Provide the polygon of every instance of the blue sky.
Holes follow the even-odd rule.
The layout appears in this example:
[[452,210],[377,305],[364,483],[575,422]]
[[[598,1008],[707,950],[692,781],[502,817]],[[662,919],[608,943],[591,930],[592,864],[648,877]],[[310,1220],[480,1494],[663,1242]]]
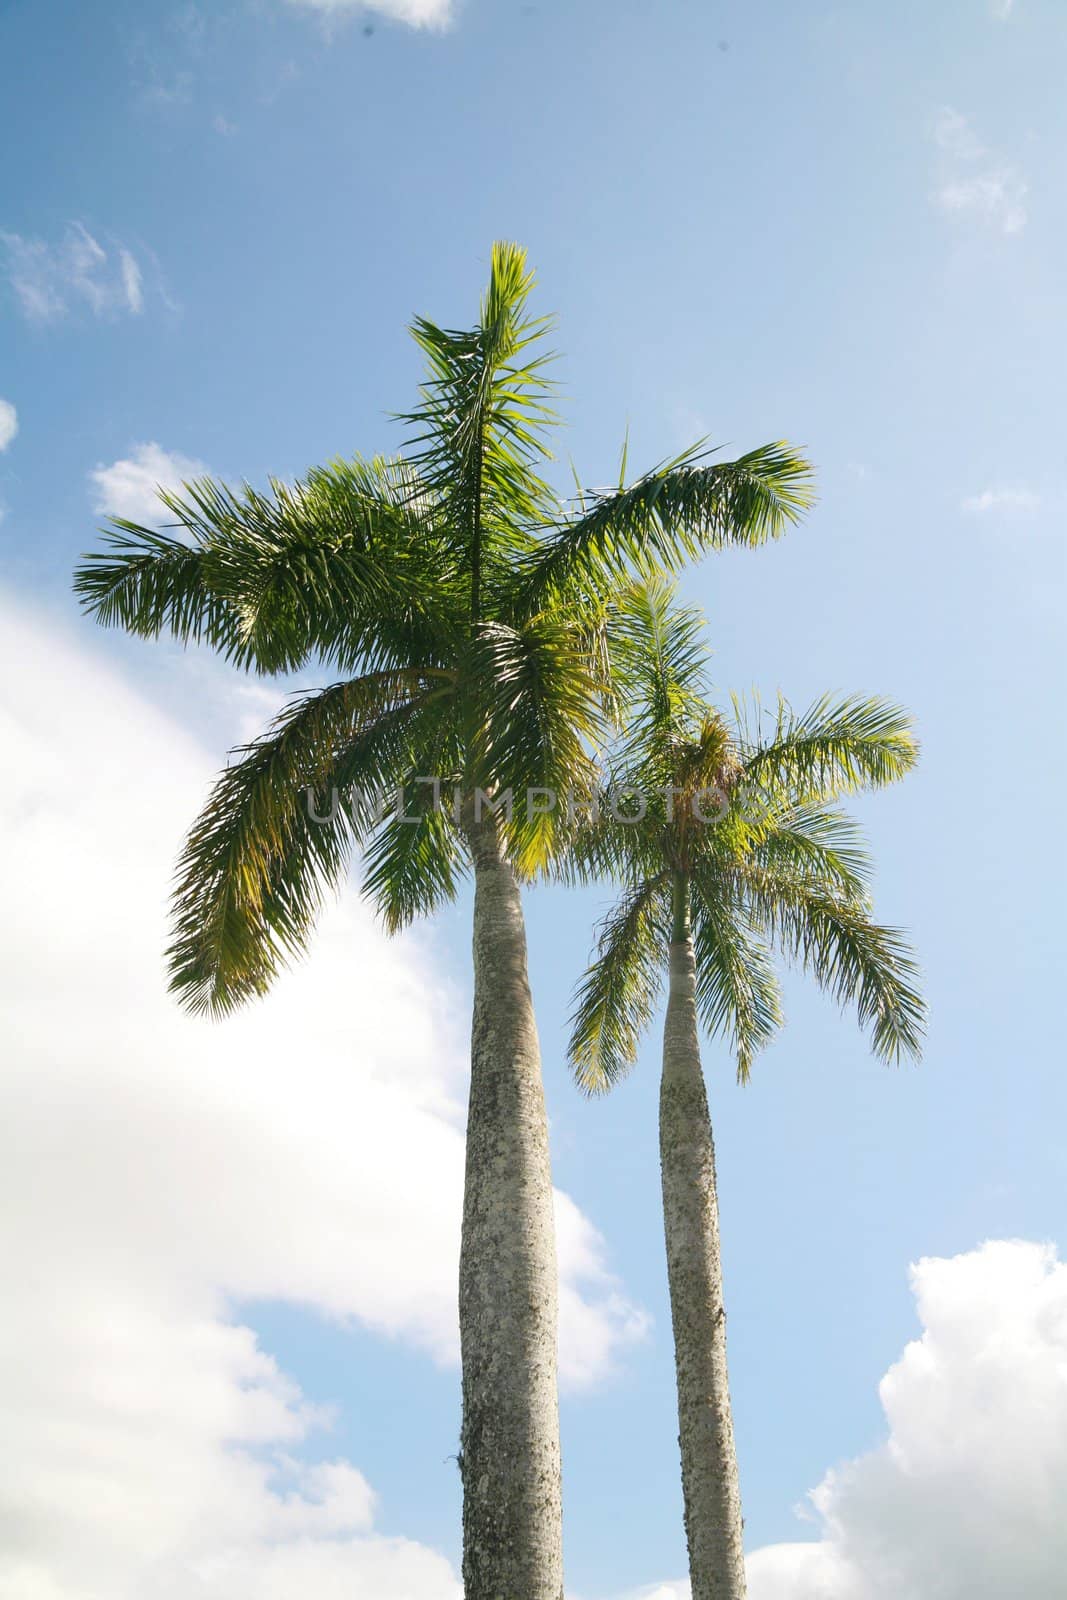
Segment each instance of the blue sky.
[[[287,1],[50,9],[11,2],[0,8],[0,102],[7,159],[0,212],[0,525],[7,607],[40,641],[59,636],[88,673],[112,673],[216,765],[270,705],[207,664],[100,634],[75,616],[68,579],[105,506],[125,506],[176,457],[258,483],[341,453],[393,448],[420,369],[404,325],[415,310],[455,326],[472,318],[494,237],[520,239],[538,271],[538,306],[557,313],[564,417],[559,485],[572,455],[587,483],[609,481],[628,427],[631,466],[649,465],[704,434],[736,451],[781,436],[805,445],[819,469],[820,503],[804,527],[770,550],[711,558],[683,581],[709,617],[716,685],[806,702],[828,689],[888,694],[913,710],[924,746],[919,774],[860,807],[879,861],[878,910],[914,932],[933,1015],[923,1067],[890,1072],[874,1064],[852,1022],[790,978],[788,1028],[741,1092],[720,1048],[705,1055],[719,1152],[736,1418],[750,1548],[820,1537],[795,1509],[833,1464],[876,1450],[887,1429],[876,1386],[919,1327],[907,1269],[920,1258],[969,1259],[985,1239],[1067,1242],[1061,1025],[1064,541],[1067,482],[1062,429],[1067,237],[1067,16],[1058,0],[874,4],[632,4],[421,0],[363,8]],[[588,1600],[678,1578],[684,1569],[655,1147],[657,1038],[611,1101],[583,1103],[561,1060],[568,990],[585,960],[599,897],[533,893],[528,925],[558,1183],[603,1238],[603,1261],[631,1312],[604,1312],[613,1354],[563,1404],[569,1582]],[[376,1528],[457,1557],[457,1378],[446,1354],[314,1289],[232,1273],[226,1306],[310,1400],[336,1407],[334,1432],[304,1443],[304,1459],[345,1454],[381,1495]],[[467,907],[459,906],[417,948],[461,1019],[467,994]],[[16,658],[12,706],[37,706]]]

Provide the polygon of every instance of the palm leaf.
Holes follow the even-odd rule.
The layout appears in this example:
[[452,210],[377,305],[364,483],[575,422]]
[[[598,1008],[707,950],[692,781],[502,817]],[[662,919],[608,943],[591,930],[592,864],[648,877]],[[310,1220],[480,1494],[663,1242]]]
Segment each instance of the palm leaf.
[[373,805],[365,798],[349,811],[344,803],[356,784],[363,796],[385,792],[406,778],[416,723],[448,688],[414,673],[385,673],[330,686],[286,709],[268,734],[239,752],[240,758],[221,773],[205,809],[191,830],[179,862],[174,897],[174,939],[167,952],[173,990],[190,1011],[225,1013],[247,998],[265,993],[280,967],[303,950],[327,888],[337,885],[347,868],[351,844],[374,824]]
[[670,572],[707,551],[732,545],[753,547],[780,536],[812,503],[812,474],[810,464],[785,443],[760,447],[733,461],[708,465],[698,451],[688,452],[649,473],[628,488],[606,493],[589,492],[579,515],[543,539],[528,563],[529,571],[519,595],[526,608],[539,608],[550,593],[573,598],[584,593],[604,595],[634,570],[646,573],[658,566]]
[[780,992],[769,952],[750,917],[721,881],[709,874],[694,874],[691,880],[691,911],[697,982],[697,1002],[702,1023],[712,1037],[726,1037],[736,1058],[738,1081],[747,1083],[756,1054],[769,1043],[783,1021]]
[[477,327],[468,331],[448,330],[422,317],[415,319],[411,332],[427,360],[428,375],[417,411],[400,415],[414,430],[409,443],[420,473],[446,506],[456,558],[469,574],[472,620],[483,615],[483,584],[518,552],[530,549],[530,526],[544,519],[553,497],[534,467],[549,454],[544,433],[555,417],[547,403],[551,388],[543,371],[550,357],[529,354],[548,328],[548,319],[526,317],[525,306],[534,281],[523,252],[517,245],[500,243],[493,246],[490,279]]
[[292,486],[275,481],[266,495],[245,484],[239,492],[209,478],[185,485],[182,494],[160,491],[160,503],[172,516],[181,538],[120,520],[112,524],[104,551],[91,553],[76,572],[75,589],[85,609],[107,625],[118,625],[144,638],[168,631],[182,642],[206,642],[238,666],[268,673],[297,669],[313,654],[333,660],[341,671],[440,661],[448,652],[448,592],[452,579],[432,502],[407,467],[377,460],[333,463]]
[[669,761],[680,740],[690,735],[701,720],[706,680],[705,618],[698,608],[681,608],[674,604],[675,586],[663,576],[653,576],[627,587],[609,614],[608,645],[618,694],[626,707],[626,730],[616,759],[624,766],[647,768],[651,754]]
[[915,766],[919,750],[909,714],[891,703],[875,697],[851,696],[839,699],[824,695],[800,716],[795,715],[784,700],[779,699],[774,733],[767,742],[752,738],[745,730],[747,716],[744,706],[736,701],[747,782],[771,789],[788,786],[796,797],[829,798],[841,792],[883,786],[898,780]]
[[515,629],[498,623],[482,623],[469,653],[472,697],[482,716],[468,767],[471,785],[513,797],[512,818],[506,829],[509,856],[521,874],[527,877],[545,866],[566,827],[566,796],[588,791],[595,771],[586,745],[598,732],[596,691],[581,638],[562,618],[544,614]]
[[887,1061],[920,1057],[925,1023],[925,1006],[918,985],[918,967],[903,932],[874,923],[866,908],[821,886],[788,874],[752,868],[739,876],[739,884],[754,917],[785,954],[799,963],[840,1006],[855,1005],[860,1027],[869,1028],[874,1051]]
[[862,832],[854,820],[838,808],[812,802],[784,808],[767,818],[754,837],[749,854],[750,863],[773,873],[785,873],[818,884],[861,905],[867,904],[872,864],[864,845]]
[[607,1091],[635,1061],[640,1036],[653,1014],[661,987],[667,940],[669,876],[666,872],[644,883],[620,901],[600,926],[595,956],[577,990],[572,1013],[568,1055],[579,1085],[589,1093]]

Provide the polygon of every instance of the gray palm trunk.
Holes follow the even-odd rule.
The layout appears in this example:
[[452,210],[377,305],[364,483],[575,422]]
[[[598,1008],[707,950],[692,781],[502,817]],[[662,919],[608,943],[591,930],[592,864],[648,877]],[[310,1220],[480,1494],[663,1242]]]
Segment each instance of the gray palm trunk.
[[557,1289],[554,1214],[540,1052],[527,973],[526,941],[519,889],[509,864],[501,857],[495,826],[490,819],[467,828],[475,869],[473,1026],[459,1299],[463,1378],[461,1465],[463,1484],[463,1572],[465,1600],[563,1600],[561,1477],[557,1385]]
[[693,1600],[742,1600],[746,1594],[741,1504],[729,1390],[714,1146],[699,1047],[694,950],[684,903],[679,908],[670,949],[669,990],[665,1024],[660,1104],[660,1146],[663,1205],[676,1368],[684,1510]]

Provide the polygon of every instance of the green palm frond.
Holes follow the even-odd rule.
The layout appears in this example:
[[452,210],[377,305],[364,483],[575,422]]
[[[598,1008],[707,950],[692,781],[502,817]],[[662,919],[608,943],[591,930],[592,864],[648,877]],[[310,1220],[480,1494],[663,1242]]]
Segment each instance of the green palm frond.
[[605,880],[630,888],[659,873],[664,865],[661,830],[621,820],[610,809],[610,799],[616,798],[620,814],[624,813],[625,803],[611,787],[595,786],[575,803],[570,826],[548,868],[552,880],[570,886],[586,885]]
[[577,990],[572,1011],[568,1055],[579,1085],[589,1093],[607,1091],[635,1061],[640,1036],[651,1018],[661,989],[669,912],[669,876],[666,872],[644,883],[620,901],[599,927],[595,956]]
[[753,547],[780,536],[812,505],[812,470],[808,461],[783,442],[762,446],[731,462],[708,464],[698,448],[648,473],[628,488],[607,493],[589,493],[579,515],[545,538],[529,560],[529,572],[520,594],[525,606],[538,609],[552,593],[571,599],[582,593],[607,594],[633,570],[648,573],[658,566],[670,572],[709,550],[735,545]]
[[612,732],[619,729],[623,701],[612,661],[611,631],[613,608],[605,602],[590,600],[581,607],[569,607],[563,612],[573,629],[578,647],[584,659],[587,676],[594,686],[600,725],[598,748],[604,750]]
[[407,771],[389,797],[390,809],[376,817],[374,829],[364,826],[363,835],[371,839],[364,861],[363,892],[373,900],[388,931],[396,932],[420,916],[429,915],[453,898],[467,869],[457,815],[465,757],[457,732],[454,705],[443,695],[422,710],[405,752]]
[[347,866],[351,844],[373,824],[373,798],[357,799],[354,811],[345,807],[354,785],[368,798],[387,791],[406,778],[418,723],[449,688],[439,678],[408,672],[376,674],[331,686],[286,708],[268,734],[239,752],[240,758],[220,774],[207,805],[191,831],[179,862],[173,899],[175,936],[168,952],[172,989],[191,1011],[225,1013],[247,998],[264,993],[281,966],[302,951],[327,889],[338,883]]
[[666,577],[655,575],[626,587],[610,613],[608,643],[617,691],[627,710],[627,726],[618,755],[620,763],[634,767],[646,765],[652,750],[667,757],[678,740],[690,734],[701,721],[706,680],[705,618],[699,608],[674,605],[675,587]]
[[860,1026],[870,1029],[873,1050],[886,1061],[920,1057],[925,1024],[925,1005],[920,993],[918,966],[903,932],[874,923],[866,907],[793,875],[753,868],[738,876],[746,902],[763,930],[787,956],[799,963],[840,1006],[855,1005]]
[[841,792],[883,786],[898,780],[914,767],[919,753],[910,717],[902,709],[880,698],[853,696],[837,699],[825,695],[798,717],[784,700],[779,700],[774,734],[767,740],[752,737],[746,732],[747,712],[742,702],[736,702],[747,781],[752,785],[772,788],[788,786],[796,796],[831,798]]
[[88,554],[75,573],[74,589],[84,610],[106,627],[119,627],[141,638],[155,638],[167,631],[183,643],[206,643],[230,659],[239,659],[243,651],[245,635],[240,612],[219,590],[202,551],[167,533],[153,531],[124,519],[114,519],[105,534],[106,548]]
[[144,638],[169,632],[182,642],[207,642],[236,665],[266,674],[296,669],[314,655],[333,660],[342,671],[441,659],[448,649],[448,591],[453,579],[438,533],[439,518],[408,467],[379,459],[333,463],[292,486],[274,480],[266,495],[245,484],[239,491],[207,478],[185,485],[182,493],[160,490],[159,499],[181,534],[161,533],[118,519],[106,533],[105,549],[88,555],[75,574],[75,589],[86,612]]
[[475,686],[473,698],[483,717],[469,772],[472,784],[513,796],[513,814],[506,830],[509,854],[518,871],[527,877],[545,866],[566,827],[566,796],[589,791],[595,772],[586,744],[597,732],[596,684],[591,680],[581,638],[565,620],[546,613],[515,629],[500,623],[482,623],[470,649],[470,668]]
[[411,332],[427,360],[428,374],[418,410],[400,415],[414,430],[410,443],[421,474],[445,503],[457,558],[470,574],[472,619],[482,616],[482,585],[503,562],[532,546],[531,527],[544,520],[555,501],[535,465],[550,455],[544,434],[556,418],[547,401],[552,389],[544,373],[551,356],[530,354],[549,326],[549,319],[527,317],[524,309],[534,281],[523,250],[514,244],[499,243],[493,246],[490,279],[477,327],[468,331],[447,330],[424,318],[415,318]]
[[872,864],[864,843],[862,831],[852,818],[838,808],[813,802],[783,808],[768,819],[754,837],[750,852],[751,864],[774,873],[787,873],[824,886],[859,904],[867,904]]
[[376,903],[388,931],[395,932],[422,916],[430,915],[455,897],[459,882],[466,874],[461,838],[449,804],[449,796],[426,783],[422,774],[417,774],[396,788],[394,806],[373,834],[364,859],[364,892]]
[[769,1043],[783,1021],[780,992],[769,951],[752,920],[716,877],[696,874],[691,878],[691,911],[697,982],[697,1001],[702,1023],[712,1037],[726,1037],[735,1057],[739,1082],[747,1082],[755,1056]]

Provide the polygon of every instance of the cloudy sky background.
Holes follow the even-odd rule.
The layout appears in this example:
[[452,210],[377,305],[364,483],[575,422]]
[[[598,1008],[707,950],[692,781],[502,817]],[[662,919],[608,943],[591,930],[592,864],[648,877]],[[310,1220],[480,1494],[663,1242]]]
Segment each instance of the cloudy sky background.
[[[5,1056],[0,1161],[8,1306],[0,1336],[1,1600],[230,1600],[233,1594],[455,1600],[458,1512],[455,1286],[467,1016],[467,905],[389,945],[351,889],[324,922],[311,959],[264,1004],[219,1027],[183,1018],[165,998],[160,958],[173,855],[227,748],[260,728],[283,692],[192,655],[102,635],[75,616],[68,574],[104,514],[152,519],[154,486],[206,469],[258,481],[354,448],[390,448],[419,367],[402,327],[414,309],[459,325],[472,313],[492,236],[521,237],[539,267],[541,308],[559,310],[567,452],[592,483],[609,479],[628,423],[632,464],[656,460],[706,432],[738,449],[783,434],[806,443],[820,469],[821,505],[805,530],[770,552],[711,560],[685,582],[710,615],[718,684],[807,700],[829,688],[891,693],[915,710],[925,747],[920,775],[862,808],[880,861],[879,909],[916,932],[934,1011],[928,1060],[915,1073],[878,1069],[852,1025],[790,979],[788,1031],[741,1094],[720,1051],[707,1053],[721,1164],[734,1378],[754,1600],[1053,1599],[1067,1553],[1067,1233],[1059,1008],[1065,475],[1062,439],[1067,21],[1054,0],[876,7],[441,3],[261,3],[101,9],[55,26],[28,4],[0,10],[4,136],[21,150],[0,211],[0,729]],[[530,898],[530,935],[559,1189],[569,1580],[579,1600],[685,1596],[673,1401],[655,1166],[655,1041],[610,1103],[581,1102],[560,1060],[568,988],[585,958],[598,895]]]

